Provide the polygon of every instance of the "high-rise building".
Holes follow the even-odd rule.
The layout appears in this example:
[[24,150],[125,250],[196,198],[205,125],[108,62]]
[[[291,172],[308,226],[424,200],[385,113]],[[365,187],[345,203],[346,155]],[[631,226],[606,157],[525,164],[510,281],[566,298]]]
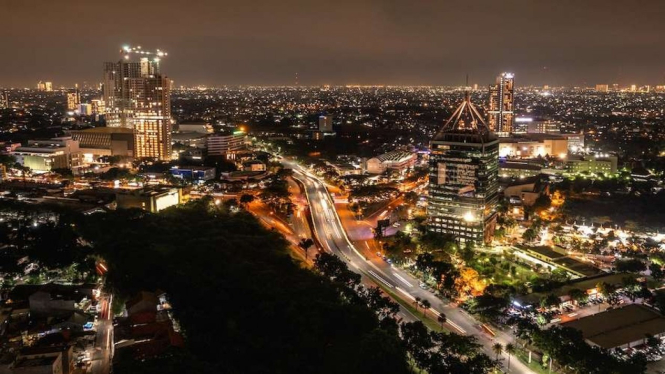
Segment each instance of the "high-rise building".
[[93,114],[92,109],[92,105],[87,103],[80,103],[78,107],[79,114],[83,116],[89,116]]
[[9,108],[9,99],[7,90],[2,92],[0,92],[0,109],[4,109]]
[[595,90],[597,91],[595,92],[605,93],[609,92],[609,85],[607,84],[597,84]]
[[37,89],[40,91],[51,92],[53,91],[53,87],[52,82],[45,82],[39,81],[37,85]]
[[73,92],[68,92],[67,95],[67,110],[72,111],[77,110],[79,105],[81,104],[80,96],[80,92],[77,84]]
[[502,137],[508,136],[513,131],[514,103],[514,74],[510,73],[503,73],[498,76],[494,85],[490,85],[489,106],[489,130],[495,132]]
[[428,228],[431,232],[450,234],[462,242],[486,243],[492,240],[496,222],[496,209],[498,198],[498,174],[499,140],[490,130],[471,101],[467,92],[465,99],[430,143],[429,179]]
[[228,159],[235,159],[236,153],[245,148],[247,136],[245,132],[241,131],[235,131],[231,133],[224,133],[212,134],[208,136],[206,144],[207,146],[207,152],[208,156],[224,156]]
[[[103,93],[106,115],[107,126],[129,128],[133,129],[135,133],[135,158],[153,158],[167,161],[171,156],[171,126],[170,79],[160,73],[160,60],[166,53],[159,50],[152,52],[143,50],[139,47],[134,48],[124,47],[121,51],[122,58],[117,62],[108,62],[104,64],[104,80]],[[139,61],[133,61],[132,56],[139,56]]]
[[95,100],[91,100],[92,110],[93,114],[98,115],[105,114],[105,104],[103,100],[93,99]]
[[329,133],[333,131],[332,122],[332,116],[325,115],[321,115],[319,118],[318,123],[318,129],[320,132]]

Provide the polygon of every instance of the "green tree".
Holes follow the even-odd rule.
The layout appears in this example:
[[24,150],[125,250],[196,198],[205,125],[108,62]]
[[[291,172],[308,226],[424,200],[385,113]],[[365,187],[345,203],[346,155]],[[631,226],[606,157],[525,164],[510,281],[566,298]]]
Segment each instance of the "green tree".
[[314,245],[314,241],[310,238],[305,238],[307,239],[301,239],[301,241],[299,243],[299,247],[303,249],[305,253],[305,259],[309,258],[308,257],[308,249],[312,246]]
[[665,277],[665,271],[663,271],[663,267],[661,265],[654,263],[649,264],[649,269],[652,277],[659,281],[664,279]]
[[4,165],[7,168],[11,168],[15,166],[17,161],[15,156],[11,155],[4,154],[0,154],[0,165]]
[[447,318],[445,314],[441,313],[437,316],[437,320],[441,325],[442,330],[444,325],[447,321]]
[[540,303],[541,307],[546,308],[554,307],[559,305],[561,301],[560,302],[560,298],[553,294],[549,294],[543,298]]
[[255,199],[254,195],[248,194],[242,194],[239,200],[242,205],[245,206],[252,203]]
[[418,308],[421,304],[422,299],[421,298],[417,296],[416,298],[415,296],[414,303],[415,306],[417,312]]
[[522,235],[522,237],[525,241],[529,242],[533,242],[537,237],[537,232],[532,228],[527,228]]
[[427,316],[427,312],[431,306],[431,304],[429,300],[427,299],[425,299],[421,301],[421,305],[423,308],[423,315]]
[[[143,374],[179,372],[210,373],[219,372],[256,374],[269,372],[306,373],[372,372],[376,369],[385,370],[384,363],[391,363],[397,373],[408,374],[406,349],[399,339],[397,322],[389,315],[396,309],[383,300],[361,296],[360,276],[350,271],[344,262],[329,254],[317,256],[317,271],[306,270],[290,257],[288,242],[278,233],[267,230],[250,214],[244,211],[233,212],[215,204],[213,199],[202,198],[176,208],[167,209],[155,214],[134,210],[123,210],[78,217],[75,229],[107,263],[106,286],[119,299],[134,296],[138,291],[160,289],[166,293],[173,308],[173,313],[185,333],[186,343],[183,351],[188,369],[174,363],[175,368],[167,370],[168,362],[153,369],[147,361],[137,360],[134,364],[141,367],[130,372]],[[227,306],[236,305],[256,305],[252,312]],[[382,306],[372,309],[369,304]],[[150,276],[146,276],[146,269],[150,269]]]
[[504,349],[503,345],[499,343],[494,343],[496,344],[492,345],[492,351],[495,353],[496,357],[496,361],[500,360],[499,359],[499,356],[503,353],[503,349]]
[[494,233],[494,238],[499,241],[504,239],[506,234],[506,232],[505,228],[501,226],[496,229]]
[[505,352],[507,353],[508,357],[508,372],[510,369],[511,356],[516,352],[516,347],[511,343],[507,343],[505,347]]
[[638,259],[629,259],[627,260],[617,260],[615,263],[615,267],[617,272],[625,272],[638,273],[646,270],[646,266],[644,262]]
[[578,303],[581,302],[585,301],[588,297],[587,293],[577,288],[573,288],[568,291],[568,295],[570,299]]

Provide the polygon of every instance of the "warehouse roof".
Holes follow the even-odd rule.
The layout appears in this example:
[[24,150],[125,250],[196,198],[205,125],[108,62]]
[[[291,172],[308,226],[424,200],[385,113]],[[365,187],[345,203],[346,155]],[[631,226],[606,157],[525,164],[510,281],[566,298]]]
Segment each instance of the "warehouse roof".
[[621,346],[645,339],[647,334],[657,335],[665,332],[665,318],[659,313],[643,305],[635,304],[631,304],[621,308],[610,310],[563,324],[564,327],[570,327],[581,331],[585,339],[603,348],[608,349]]

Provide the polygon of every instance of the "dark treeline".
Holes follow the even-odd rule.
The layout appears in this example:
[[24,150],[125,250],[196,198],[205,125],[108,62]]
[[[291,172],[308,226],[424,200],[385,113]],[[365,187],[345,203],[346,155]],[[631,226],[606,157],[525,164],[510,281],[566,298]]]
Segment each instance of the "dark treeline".
[[406,354],[401,345],[387,347],[376,342],[381,341],[397,341],[396,330],[381,329],[376,314],[365,304],[346,302],[332,283],[322,276],[299,266],[288,256],[286,243],[280,235],[264,229],[250,214],[243,212],[233,214],[203,198],[180,208],[169,209],[157,215],[136,211],[120,211],[88,217],[82,227],[83,236],[93,244],[94,250],[108,261],[107,285],[119,297],[127,297],[140,290],[160,289],[167,292],[174,307],[174,312],[185,334],[187,349],[162,358],[145,361],[126,360],[116,366],[116,373],[166,373],[170,372],[207,373],[340,373],[372,372],[390,370],[394,373],[407,372]]
[[289,256],[287,243],[280,234],[264,229],[252,215],[242,210],[233,214],[227,204],[216,205],[211,199],[202,199],[155,214],[135,210],[122,210],[85,216],[74,213],[58,212],[55,222],[33,225],[33,216],[45,213],[20,209],[24,218],[11,221],[18,231],[4,230],[3,241],[46,269],[69,268],[73,279],[84,279],[93,275],[96,260],[104,259],[107,267],[106,288],[113,293],[116,306],[141,291],[161,290],[167,293],[186,342],[185,348],[174,348],[161,356],[142,360],[123,354],[118,355],[113,372],[138,374],[167,373],[411,373],[420,368],[432,374],[447,373],[487,373],[497,364],[480,352],[475,338],[428,331],[421,322],[399,323],[399,306],[376,288],[362,286],[359,275],[349,270],[345,263],[333,255],[321,254],[316,258],[314,271],[303,267]]

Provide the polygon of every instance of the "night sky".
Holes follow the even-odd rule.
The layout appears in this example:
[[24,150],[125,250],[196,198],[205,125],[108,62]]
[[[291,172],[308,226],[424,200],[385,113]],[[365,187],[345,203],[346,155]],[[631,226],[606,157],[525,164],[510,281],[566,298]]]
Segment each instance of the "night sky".
[[665,84],[665,1],[661,0],[513,0],[424,1],[358,0],[317,1],[271,0],[132,0],[0,0],[0,87],[33,87],[39,79],[53,81],[55,86],[72,86],[75,82],[92,84],[101,81],[102,62],[116,60],[122,44],[164,49],[169,53],[162,70],[180,85],[293,84],[298,71],[300,84],[396,84],[463,85],[466,72],[470,75],[470,83],[489,84],[500,71],[514,71],[517,85],[593,85],[597,83],[642,84]]

